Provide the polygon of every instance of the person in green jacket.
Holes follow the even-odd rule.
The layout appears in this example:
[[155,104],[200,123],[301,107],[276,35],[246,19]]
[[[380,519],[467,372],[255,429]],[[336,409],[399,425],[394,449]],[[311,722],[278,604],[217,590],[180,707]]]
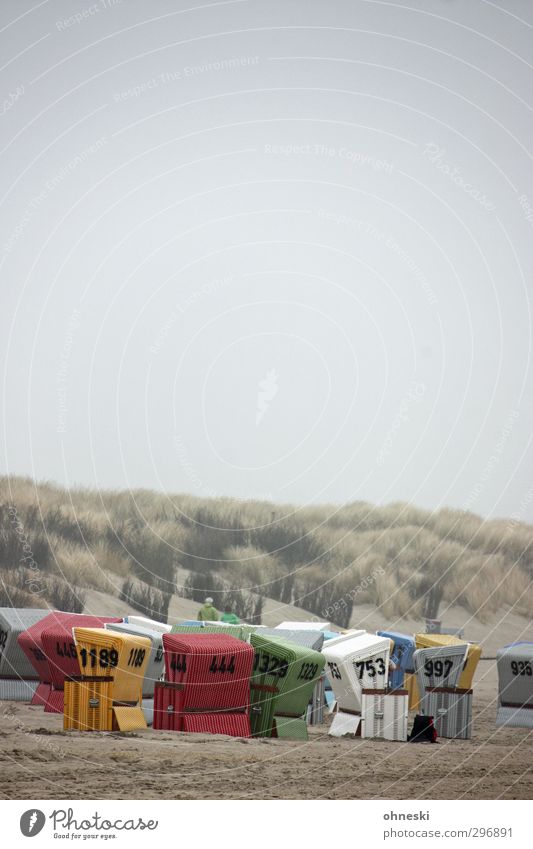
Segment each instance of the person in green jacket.
[[216,609],[213,605],[213,598],[207,597],[204,604],[200,609],[196,618],[201,621],[218,621],[219,617],[218,613]]
[[240,620],[238,616],[232,612],[231,607],[225,605],[224,612],[221,617],[221,622],[232,624],[240,624]]

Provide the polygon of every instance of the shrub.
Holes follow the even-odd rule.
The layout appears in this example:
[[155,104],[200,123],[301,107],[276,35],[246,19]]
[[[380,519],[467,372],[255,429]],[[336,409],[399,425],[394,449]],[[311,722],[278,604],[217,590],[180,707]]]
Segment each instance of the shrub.
[[209,572],[203,573],[201,572],[197,573],[191,572],[187,577],[184,582],[181,594],[184,598],[190,599],[200,603],[204,602],[206,597],[212,597],[216,608],[220,609],[225,591],[224,583]]
[[172,594],[165,593],[158,589],[141,582],[135,582],[130,579],[126,579],[123,583],[119,598],[149,618],[166,623],[168,618],[168,610]]
[[82,613],[85,605],[85,595],[78,587],[73,587],[57,578],[49,578],[46,584],[45,594],[47,599],[53,608],[67,612],[78,613]]
[[239,589],[230,589],[222,595],[221,608],[223,610],[227,607],[241,619],[247,622],[255,624],[261,624],[264,601],[263,597],[259,595],[254,595],[250,593],[246,593]]
[[[391,616],[437,616],[442,605],[462,604],[475,615],[488,619],[497,608],[507,605],[526,616],[532,612],[530,584],[533,573],[533,527],[515,519],[485,521],[471,512],[443,509],[432,513],[402,502],[378,507],[361,501],[342,506],[322,504],[307,507],[223,498],[207,499],[184,494],[169,495],[142,490],[123,492],[72,489],[67,492],[52,483],[36,483],[28,478],[0,477],[0,570],[4,579],[3,598],[24,606],[42,603],[47,597],[36,598],[16,573],[29,546],[44,586],[52,575],[57,579],[49,591],[55,595],[67,581],[76,597],[78,585],[116,593],[115,584],[130,580],[135,603],[163,615],[175,586],[177,569],[188,570],[182,594],[201,603],[210,594],[220,609],[227,593],[248,619],[259,595],[279,602],[299,604],[318,616],[345,624],[350,612],[347,597],[355,606],[372,603]],[[378,581],[364,582],[377,563],[383,572]],[[335,616],[322,615],[332,605],[337,604]],[[16,506],[17,527],[10,507]],[[74,598],[62,603],[78,606]]]
[[28,577],[24,569],[16,569],[18,570],[7,571],[3,573],[0,583],[0,607],[39,607],[37,596],[29,592],[27,583]]

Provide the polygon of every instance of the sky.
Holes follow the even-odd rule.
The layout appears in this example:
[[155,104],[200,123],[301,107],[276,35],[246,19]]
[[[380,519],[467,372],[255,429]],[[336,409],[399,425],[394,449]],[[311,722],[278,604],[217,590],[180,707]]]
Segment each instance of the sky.
[[445,506],[533,522],[531,326],[533,175],[531,166],[533,6],[526,0],[408,0],[231,0],[224,2],[109,0],[87,2],[4,0],[0,6],[0,257],[1,473],[99,488],[139,488],[300,504],[407,501],[432,510]]

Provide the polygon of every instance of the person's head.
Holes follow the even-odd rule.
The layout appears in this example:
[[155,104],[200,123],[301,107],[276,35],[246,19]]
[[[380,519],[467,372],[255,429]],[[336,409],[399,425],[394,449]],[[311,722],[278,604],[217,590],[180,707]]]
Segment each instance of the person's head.
[[224,612],[229,614],[230,613],[232,612],[231,606],[227,605],[224,608]]
[[205,604],[207,605],[211,605],[213,604],[213,600],[211,597],[207,597],[205,600]]

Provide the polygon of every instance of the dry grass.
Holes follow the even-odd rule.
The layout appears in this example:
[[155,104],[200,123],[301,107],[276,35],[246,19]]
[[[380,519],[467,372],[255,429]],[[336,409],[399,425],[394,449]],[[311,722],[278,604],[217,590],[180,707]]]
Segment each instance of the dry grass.
[[225,581],[284,603],[297,603],[321,617],[339,601],[345,620],[351,614],[350,603],[377,605],[386,617],[423,616],[429,595],[436,593],[443,607],[460,604],[483,621],[504,605],[526,616],[533,613],[531,582],[533,575],[533,528],[521,522],[500,520],[485,521],[473,514],[445,508],[433,514],[408,504],[398,503],[377,507],[361,501],[341,506],[323,505],[299,507],[255,501],[243,502],[227,498],[204,499],[184,494],[165,494],[142,490],[123,492],[76,489],[66,491],[49,482],[37,483],[27,478],[0,478],[0,506],[4,506],[0,537],[0,567],[4,575],[14,571],[22,541],[15,539],[6,508],[14,504],[28,544],[40,552],[38,566],[45,574],[61,576],[68,585],[113,593],[128,576],[170,592],[189,572],[216,575]]

